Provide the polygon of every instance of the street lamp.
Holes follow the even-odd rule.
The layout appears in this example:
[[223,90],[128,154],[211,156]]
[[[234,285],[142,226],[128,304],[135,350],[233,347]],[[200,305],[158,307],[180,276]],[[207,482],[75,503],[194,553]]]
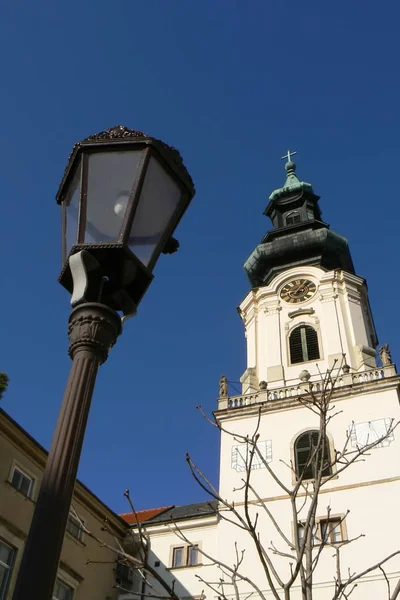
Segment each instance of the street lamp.
[[161,252],[172,253],[180,246],[173,236],[174,231],[194,195],[193,183],[177,150],[140,132],[118,126],[89,137],[74,146],[57,195],[57,201],[62,207],[62,247],[63,265],[59,281],[72,294],[68,333],[70,341],[69,352],[72,359],[72,366],[40,489],[12,600],[25,600],[30,597],[42,600],[51,600],[93,391],[98,368],[107,358],[108,352],[119,336],[124,319],[134,314],[153,277],[152,271]]

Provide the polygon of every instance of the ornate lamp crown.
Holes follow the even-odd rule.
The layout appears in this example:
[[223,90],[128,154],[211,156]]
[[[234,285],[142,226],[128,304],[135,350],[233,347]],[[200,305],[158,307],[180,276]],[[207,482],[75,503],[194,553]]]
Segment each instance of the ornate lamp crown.
[[99,133],[93,134],[82,140],[74,144],[65,169],[56,197],[59,204],[62,200],[61,193],[76,154],[84,147],[88,145],[105,144],[111,144],[125,142],[145,142],[153,145],[159,150],[162,155],[167,155],[169,160],[185,181],[193,196],[195,190],[193,181],[183,162],[182,156],[177,149],[156,138],[150,136],[143,132],[129,128],[123,125],[117,125]]

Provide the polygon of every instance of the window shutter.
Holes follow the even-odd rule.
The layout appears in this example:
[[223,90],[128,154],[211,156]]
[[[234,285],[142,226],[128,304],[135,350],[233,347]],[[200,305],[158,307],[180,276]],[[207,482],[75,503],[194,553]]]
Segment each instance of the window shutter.
[[[315,478],[317,462],[319,459],[319,465],[322,457],[318,452],[319,456],[316,455],[312,463],[307,465],[307,464],[318,442],[319,431],[308,431],[299,436],[295,443],[295,453],[296,475],[299,477],[303,475],[304,480]],[[329,447],[326,441],[324,452],[324,463],[328,464],[323,470],[322,475],[327,476],[331,474],[331,469],[329,465],[330,461]]]
[[320,358],[317,332],[310,325],[302,325],[292,331],[289,339],[290,355],[290,362],[294,364],[311,360],[316,360]]

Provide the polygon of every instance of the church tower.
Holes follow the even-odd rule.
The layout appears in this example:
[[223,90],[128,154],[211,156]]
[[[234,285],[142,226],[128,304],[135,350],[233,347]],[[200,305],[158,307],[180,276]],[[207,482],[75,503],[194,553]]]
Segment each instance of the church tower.
[[[345,600],[381,600],[400,587],[400,526],[397,503],[400,496],[399,435],[396,425],[400,420],[400,382],[387,345],[382,347],[376,360],[377,338],[369,305],[366,282],[355,271],[346,239],[330,230],[322,218],[319,201],[310,184],[299,180],[289,152],[285,184],[271,193],[265,212],[274,225],[244,264],[252,288],[239,307],[247,342],[247,367],[242,377],[242,394],[230,396],[226,376],[221,377],[217,410],[213,414],[221,435],[219,486],[215,486],[188,457],[189,467],[203,489],[211,492],[212,500],[184,506],[164,507],[142,524],[150,541],[150,562],[182,598],[233,600]],[[158,588],[159,576],[148,598],[165,597],[165,589]]]
[[[400,529],[396,499],[400,496],[400,470],[398,458],[398,430],[391,427],[400,420],[399,399],[399,380],[387,344],[381,348],[378,362],[376,355],[378,341],[370,308],[366,280],[355,272],[347,240],[331,230],[322,217],[319,200],[311,185],[298,178],[295,164],[288,153],[285,184],[272,192],[264,214],[271,219],[273,228],[268,231],[243,265],[252,288],[238,308],[244,326],[247,346],[247,367],[241,378],[242,394],[229,396],[226,377],[221,377],[218,409],[214,414],[221,431],[219,495],[235,506],[245,508],[244,487],[249,455],[247,438],[257,432],[257,446],[264,462],[256,454],[251,465],[252,510],[271,517],[258,522],[259,534],[265,537],[268,548],[281,548],[281,553],[272,552],[277,571],[283,579],[290,576],[288,556],[293,552],[301,531],[303,512],[310,503],[311,493],[304,491],[304,506],[299,508],[295,526],[289,490],[303,477],[304,490],[312,490],[315,474],[310,465],[302,472],[319,434],[320,416],[303,403],[304,394],[322,391],[326,373],[332,372],[336,381],[331,396],[334,418],[327,418],[324,452],[329,464],[323,474],[326,480],[321,490],[315,517],[313,557],[318,554],[318,570],[314,574],[315,599],[332,598],[336,573],[334,554],[339,547],[345,571],[359,572],[399,549]],[[259,559],[248,541],[248,535],[222,520],[218,529],[218,547],[227,562],[235,560],[235,549],[246,548],[242,569],[262,589],[268,599],[274,597],[266,585]],[[376,570],[360,578],[354,599],[385,598],[387,582],[381,572]],[[340,462],[334,463],[342,450],[357,452],[376,440],[376,444],[363,459],[342,470]],[[387,563],[386,576],[394,588],[400,577],[400,564],[398,557]],[[296,582],[293,598],[303,598]],[[327,539],[327,547],[318,550],[321,538]],[[286,542],[282,551],[282,535]]]
[[272,191],[264,214],[271,219],[273,226],[247,260],[244,267],[253,288],[238,309],[244,323],[247,341],[247,369],[242,378],[243,390],[245,394],[258,389],[260,382],[271,391],[298,383],[300,371],[308,371],[312,381],[333,365],[345,362],[351,373],[359,373],[375,368],[377,339],[368,299],[366,281],[356,275],[347,241],[344,237],[330,230],[329,225],[323,221],[318,198],[310,184],[297,179],[295,162],[286,162],[286,179],[283,187]]

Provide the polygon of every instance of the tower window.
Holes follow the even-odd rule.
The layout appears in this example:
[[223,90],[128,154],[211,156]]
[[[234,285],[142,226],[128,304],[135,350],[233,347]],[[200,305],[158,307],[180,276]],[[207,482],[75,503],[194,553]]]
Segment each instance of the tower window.
[[289,337],[290,355],[290,362],[293,364],[319,359],[320,355],[318,341],[318,335],[315,329],[308,325],[301,325],[293,330]]
[[301,220],[300,214],[297,212],[292,212],[286,215],[286,225],[293,225],[299,223]]
[[295,454],[296,477],[303,475],[303,480],[314,479],[321,468],[322,470],[322,476],[326,477],[332,474],[329,447],[326,439],[324,444],[320,444],[320,448],[317,450],[319,435],[319,431],[315,430],[310,430],[300,435],[297,439],[294,446]]

